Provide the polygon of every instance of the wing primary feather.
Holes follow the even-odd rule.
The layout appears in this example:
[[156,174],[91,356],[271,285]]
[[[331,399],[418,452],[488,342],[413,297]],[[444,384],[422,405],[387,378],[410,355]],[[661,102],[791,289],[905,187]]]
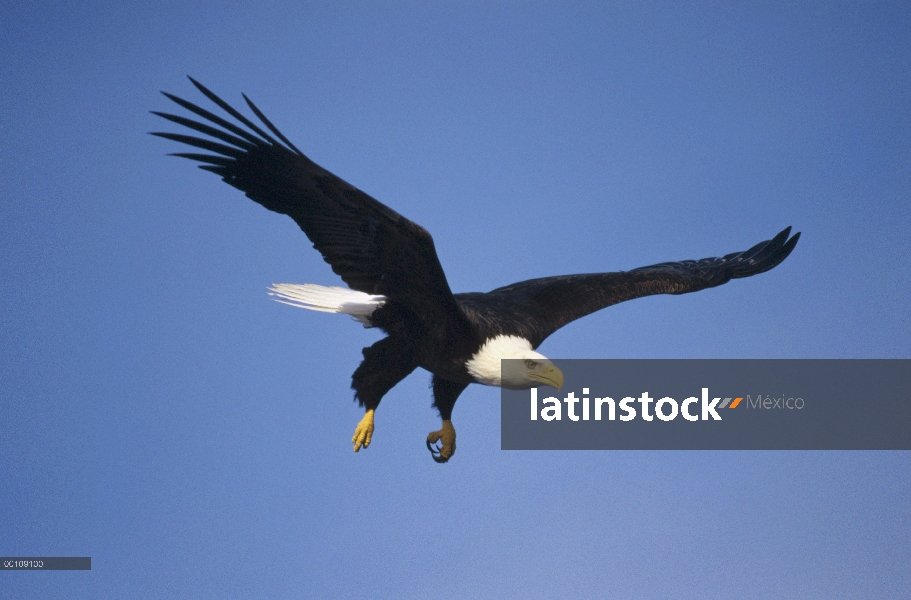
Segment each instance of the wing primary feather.
[[777,266],[787,258],[793,250],[801,235],[799,231],[785,243],[778,248],[775,248],[774,252],[757,265],[752,265],[752,268],[746,268],[739,270],[733,277],[738,278],[747,277],[766,272]]
[[758,261],[762,260],[768,256],[773,254],[779,250],[787,239],[791,228],[787,227],[769,241],[758,244],[744,253],[746,258],[752,258]]
[[242,93],[243,98],[251,109],[262,122],[283,142],[291,149],[295,151],[299,155],[303,156],[303,153],[280,132],[271,122],[256,106],[246,95]]
[[151,113],[199,132],[211,136],[249,151],[254,147],[254,144],[235,136],[233,136],[223,131],[205,124],[183,117],[176,115],[154,111],[150,111]]
[[229,166],[235,160],[230,158],[220,156],[194,153],[170,153],[169,156],[174,156],[181,157],[205,163],[209,163],[213,165],[219,165],[225,167]]
[[260,139],[232,123],[207,110],[200,107],[190,102],[163,91],[161,93],[169,99],[177,104],[198,115],[215,123],[257,145],[265,145],[264,140]]
[[227,168],[220,166],[208,165],[202,164],[204,165],[198,165],[199,168],[205,170],[212,172],[224,178],[227,176]]
[[212,141],[185,135],[162,132],[150,132],[151,135],[169,139],[200,148],[228,156],[238,159],[246,154],[243,150],[217,143]]
[[264,139],[275,145],[281,145],[277,141],[251,121],[245,117],[235,109],[200,83],[188,76],[191,82],[205,95],[212,101],[239,121],[250,128]]
[[766,271],[780,263],[787,255],[779,256],[789,233],[792,228],[788,227],[770,240],[758,244],[738,257],[736,255],[732,258],[741,264],[734,264],[732,278],[739,278],[756,274]]

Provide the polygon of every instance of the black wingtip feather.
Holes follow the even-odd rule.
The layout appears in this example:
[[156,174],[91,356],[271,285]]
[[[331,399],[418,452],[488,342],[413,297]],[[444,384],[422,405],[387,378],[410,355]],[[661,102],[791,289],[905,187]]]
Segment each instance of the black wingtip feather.
[[781,254],[781,258],[779,262],[783,261],[784,259],[788,257],[795,247],[801,235],[801,232],[796,232],[794,236],[789,239],[780,252]]
[[245,117],[239,112],[211,91],[188,75],[189,79],[197,88],[201,92],[208,98],[232,116],[262,137],[274,145],[280,145],[277,141],[251,121]]
[[265,125],[290,148],[303,157],[303,153],[290,142],[271,122],[246,95],[242,93],[242,96],[250,108]]
[[218,116],[211,112],[183,99],[163,91],[162,94],[177,104],[190,111],[230,131],[256,145],[264,145],[265,141],[255,136],[232,123]]
[[790,255],[800,237],[800,231],[788,240],[791,230],[790,225],[773,238],[756,246],[743,254],[738,260],[733,269],[732,278],[743,278],[748,277],[766,272],[778,266]]
[[220,156],[194,153],[170,153],[169,156],[181,157],[196,161],[213,165],[218,165],[226,167],[233,163],[234,159]]
[[233,158],[238,159],[245,155],[245,152],[242,150],[200,138],[179,134],[163,132],[150,132],[151,135],[168,139],[207,150]]
[[216,138],[248,151],[256,145],[245,140],[208,125],[181,116],[155,111],[150,111],[151,113],[170,121],[202,133]]
[[676,270],[683,266],[689,269],[695,269],[703,275],[713,273],[709,279],[709,287],[720,285],[731,279],[744,278],[763,273],[774,268],[786,259],[793,250],[800,236],[799,232],[788,240],[792,228],[788,226],[771,239],[758,243],[746,251],[732,253],[719,258],[707,258],[703,260],[662,263],[634,269],[630,272],[657,270]]
[[227,176],[227,170],[225,167],[210,165],[198,165],[198,168],[212,172],[224,178]]

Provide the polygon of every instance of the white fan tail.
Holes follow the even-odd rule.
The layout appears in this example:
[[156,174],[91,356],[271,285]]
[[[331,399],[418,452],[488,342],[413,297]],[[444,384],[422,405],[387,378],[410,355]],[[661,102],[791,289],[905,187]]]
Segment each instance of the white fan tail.
[[274,284],[269,289],[269,295],[274,297],[276,301],[292,306],[322,312],[346,314],[359,321],[367,328],[374,327],[369,318],[376,309],[385,303],[387,297],[380,295],[372,295],[341,287],[334,286],[330,287],[313,284]]

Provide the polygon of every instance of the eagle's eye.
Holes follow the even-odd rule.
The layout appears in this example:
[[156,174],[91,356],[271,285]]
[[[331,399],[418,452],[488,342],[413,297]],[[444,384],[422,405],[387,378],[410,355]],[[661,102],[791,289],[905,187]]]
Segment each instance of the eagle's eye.
[[526,359],[524,362],[526,367],[529,369],[535,369],[537,366],[537,362],[533,361],[535,360]]

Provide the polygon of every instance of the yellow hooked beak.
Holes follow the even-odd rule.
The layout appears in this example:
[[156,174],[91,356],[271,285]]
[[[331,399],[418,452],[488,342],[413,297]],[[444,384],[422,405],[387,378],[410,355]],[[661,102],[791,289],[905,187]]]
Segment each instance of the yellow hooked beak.
[[532,372],[528,374],[529,378],[540,382],[544,385],[559,389],[563,388],[564,378],[562,371],[555,366],[551,365],[543,372]]

